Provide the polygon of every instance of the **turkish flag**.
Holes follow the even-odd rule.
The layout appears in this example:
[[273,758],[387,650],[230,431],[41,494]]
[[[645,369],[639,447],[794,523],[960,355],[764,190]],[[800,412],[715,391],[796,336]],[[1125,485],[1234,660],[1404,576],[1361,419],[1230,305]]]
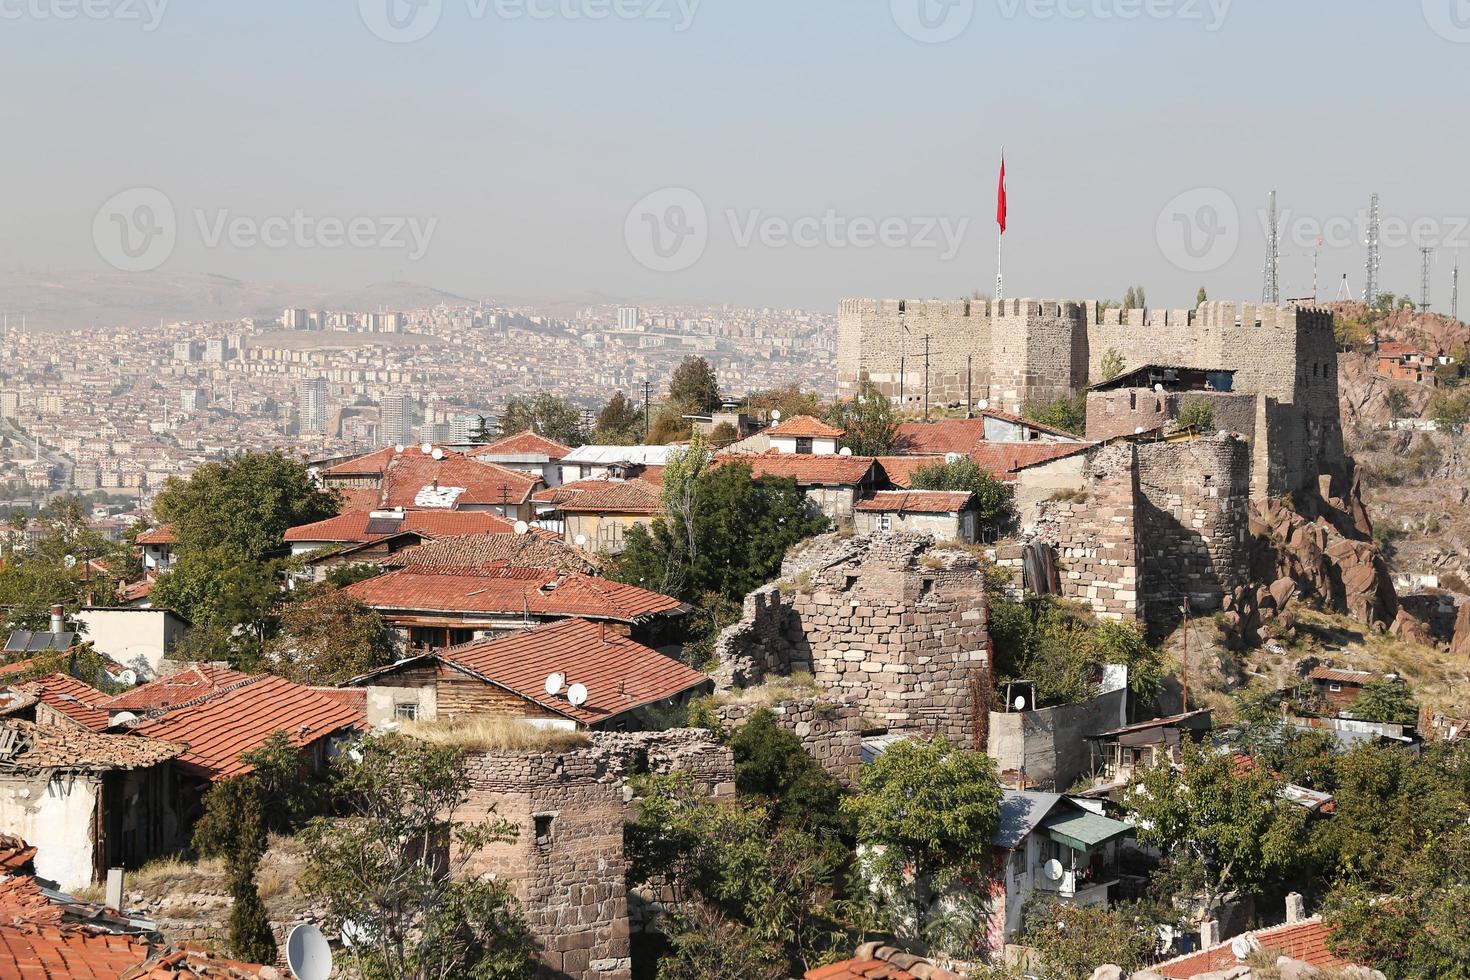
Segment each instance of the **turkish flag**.
[[996,220],[1002,234],[1006,231],[1007,223],[1007,204],[1006,175],[1004,155],[1002,153],[1002,158],[999,177]]

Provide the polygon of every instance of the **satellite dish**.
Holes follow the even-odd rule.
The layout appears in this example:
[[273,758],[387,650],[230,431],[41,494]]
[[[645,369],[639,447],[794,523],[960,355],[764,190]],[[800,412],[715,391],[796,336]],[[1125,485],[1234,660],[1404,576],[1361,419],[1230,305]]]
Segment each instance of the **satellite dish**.
[[987,410],[989,406],[988,399],[982,399],[977,402],[977,407],[982,411]]
[[1237,959],[1243,961],[1247,959],[1256,947],[1256,945],[1253,937],[1249,935],[1242,935],[1235,938],[1231,944],[1231,950]]
[[1061,862],[1055,859],[1052,859],[1047,861],[1043,868],[1043,873],[1048,880],[1057,881],[1063,877],[1064,871]]
[[1156,393],[1162,393],[1164,389],[1163,385],[1161,383],[1157,383],[1153,386]]
[[292,929],[287,941],[287,961],[292,974],[299,980],[328,980],[332,969],[332,955],[329,944],[320,929],[313,924],[303,923]]
[[65,568],[70,569],[74,568],[77,563],[76,557],[68,554],[64,558],[64,564]]
[[948,464],[954,464],[958,462],[963,458],[962,454],[955,452],[945,454],[945,462]]
[[1146,430],[1141,426],[1135,427],[1135,434],[1142,434]]
[[397,444],[394,448],[395,454],[401,455],[405,450],[405,446],[401,444]]
[[782,414],[780,410],[772,410],[771,417],[773,421],[778,422],[782,418]]
[[128,711],[122,711],[111,717],[109,721],[109,726],[132,725],[140,720],[136,714]]
[[423,455],[430,455],[434,448],[431,443],[425,442],[420,446],[420,450]]
[[588,691],[586,687],[579,683],[571,685],[567,691],[567,698],[569,703],[574,707],[578,707],[586,703],[588,696]]
[[524,520],[519,520],[515,522],[514,529],[515,534],[520,535],[528,534],[529,526]]
[[138,676],[135,670],[130,668],[122,670],[117,676],[117,681],[123,685],[132,686],[138,684]]
[[852,449],[848,447],[844,447],[839,451],[839,455],[845,457],[851,457],[853,454]]
[[561,690],[565,683],[565,676],[559,673],[551,673],[545,680],[544,688],[547,694],[551,696],[557,695]]
[[442,460],[444,457],[444,453],[442,449],[438,448],[434,448],[432,451],[432,458],[436,460]]
[[1026,699],[1022,696],[1019,695],[1014,699],[1013,704],[1014,710],[1019,711],[1025,710],[1026,706]]
[[587,546],[587,538],[585,534],[578,534],[574,539],[574,544],[579,548]]

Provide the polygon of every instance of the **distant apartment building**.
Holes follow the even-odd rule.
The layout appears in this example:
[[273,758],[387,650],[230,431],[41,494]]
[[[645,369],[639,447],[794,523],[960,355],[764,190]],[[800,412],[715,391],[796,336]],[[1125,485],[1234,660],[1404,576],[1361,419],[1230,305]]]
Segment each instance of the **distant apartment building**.
[[386,333],[396,333],[403,332],[405,323],[404,313],[363,313],[361,319],[361,327],[365,332]]
[[173,360],[188,363],[201,361],[203,350],[203,346],[199,340],[186,340],[173,343]]
[[209,393],[207,389],[198,387],[189,387],[181,390],[180,395],[180,404],[181,410],[187,413],[200,411],[207,407],[209,400]]
[[0,417],[9,418],[15,417],[19,412],[21,401],[19,392],[12,390],[0,391]]
[[233,352],[229,343],[225,338],[205,340],[203,355],[203,360],[207,363],[223,363],[231,359]]
[[413,396],[408,394],[384,396],[380,403],[380,412],[381,420],[379,428],[380,441],[386,445],[408,445],[414,442],[416,402]]
[[317,377],[301,381],[298,398],[300,427],[302,433],[322,434],[326,432],[328,414],[327,405],[327,383],[325,378]]
[[619,307],[618,312],[618,328],[622,331],[634,331],[638,329],[641,321],[641,309],[637,307]]
[[286,308],[282,316],[282,326],[288,330],[311,330],[309,310],[302,308]]

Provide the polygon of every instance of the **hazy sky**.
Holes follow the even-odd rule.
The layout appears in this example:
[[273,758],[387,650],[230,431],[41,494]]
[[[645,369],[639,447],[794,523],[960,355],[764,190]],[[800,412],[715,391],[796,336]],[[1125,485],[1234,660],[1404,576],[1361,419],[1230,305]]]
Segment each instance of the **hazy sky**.
[[1470,93],[1470,0],[768,0],[415,0],[0,0],[3,267],[36,270],[135,268],[347,287],[402,278],[476,297],[704,300],[833,308],[841,296],[952,296],[995,287],[995,174],[1003,141],[1009,166],[1008,296],[1118,297],[1129,283],[1145,284],[1151,305],[1189,305],[1202,283],[1214,298],[1259,298],[1263,249],[1259,212],[1275,186],[1283,208],[1283,295],[1311,293],[1311,243],[1322,232],[1321,292],[1331,299],[1345,271],[1356,295],[1364,283],[1358,214],[1378,190],[1385,217],[1420,226],[1384,234],[1383,288],[1419,293],[1418,239],[1440,246],[1434,299],[1447,310],[1453,246],[1470,245],[1466,100]]

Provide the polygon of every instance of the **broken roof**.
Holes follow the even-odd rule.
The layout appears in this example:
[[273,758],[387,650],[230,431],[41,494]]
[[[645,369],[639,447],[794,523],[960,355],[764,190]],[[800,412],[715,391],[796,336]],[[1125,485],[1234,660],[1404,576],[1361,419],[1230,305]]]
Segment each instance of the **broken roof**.
[[112,713],[123,711],[139,712],[176,706],[252,680],[252,676],[221,665],[195,663],[176,673],[160,678],[108,699],[102,706]]
[[529,533],[525,535],[481,534],[446,537],[404,549],[381,560],[379,564],[386,568],[412,567],[430,569],[494,568],[502,565],[558,571],[567,570],[597,575],[603,568],[601,560],[566,543],[554,535]]
[[441,612],[588,618],[635,622],[658,615],[680,613],[686,609],[678,600],[650,591],[575,572],[505,566],[463,569],[411,566],[353,584],[343,591],[376,608]]
[[[1304,921],[1246,933],[1258,948],[1276,951],[1290,958],[1304,962],[1319,970],[1347,966],[1348,962],[1334,955],[1328,947],[1329,931],[1319,918],[1311,918]],[[1232,948],[1235,938],[1209,949],[1180,957],[1152,967],[1153,971],[1172,980],[1187,980],[1199,974],[1232,969],[1242,964]]]
[[75,927],[64,927],[43,923],[26,923],[18,925],[0,926],[0,976],[44,980],[71,978],[94,978],[98,980],[113,980],[148,959],[150,948],[146,941],[136,936],[101,933]]
[[67,674],[54,673],[22,686],[28,688],[33,688],[39,700],[77,724],[92,731],[102,731],[108,726],[108,714],[105,704],[109,699],[109,695]]
[[186,748],[181,742],[159,739],[142,740],[129,735],[102,734],[75,727],[55,725],[41,725],[18,719],[0,720],[0,771],[55,769],[98,772],[103,771],[145,769],[182,755]]
[[515,527],[512,522],[496,514],[480,511],[405,510],[389,512],[361,511],[348,512],[325,520],[291,528],[283,535],[285,542],[347,542],[362,543],[384,539],[403,532],[418,532],[426,536],[435,537],[450,535],[512,533]]

